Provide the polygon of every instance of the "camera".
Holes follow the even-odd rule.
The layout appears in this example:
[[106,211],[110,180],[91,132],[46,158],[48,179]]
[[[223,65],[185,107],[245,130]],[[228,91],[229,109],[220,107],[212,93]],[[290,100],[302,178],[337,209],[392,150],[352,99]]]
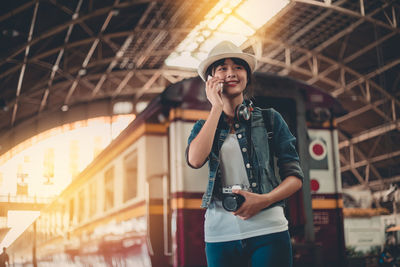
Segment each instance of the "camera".
[[237,211],[240,207],[245,201],[245,199],[242,195],[238,194],[232,193],[232,189],[247,190],[247,187],[242,185],[235,185],[231,187],[223,187],[222,190],[222,205],[225,210],[231,212]]

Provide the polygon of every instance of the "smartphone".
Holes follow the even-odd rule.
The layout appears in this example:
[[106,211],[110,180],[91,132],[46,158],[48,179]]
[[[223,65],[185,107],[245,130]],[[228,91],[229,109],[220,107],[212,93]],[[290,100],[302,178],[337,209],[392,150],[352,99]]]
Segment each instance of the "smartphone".
[[[220,91],[222,94],[223,92],[223,83],[219,83]],[[207,81],[211,79],[213,77],[210,75],[208,75]]]

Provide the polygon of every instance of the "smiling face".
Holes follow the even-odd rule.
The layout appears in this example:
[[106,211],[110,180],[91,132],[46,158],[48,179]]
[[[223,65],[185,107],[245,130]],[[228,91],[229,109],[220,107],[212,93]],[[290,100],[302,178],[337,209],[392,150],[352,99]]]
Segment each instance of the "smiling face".
[[248,77],[249,69],[246,63],[239,59],[235,59],[228,58],[215,62],[212,66],[212,75],[219,78],[224,80],[224,87],[223,91],[226,96],[235,96],[242,93],[246,87],[248,82]]

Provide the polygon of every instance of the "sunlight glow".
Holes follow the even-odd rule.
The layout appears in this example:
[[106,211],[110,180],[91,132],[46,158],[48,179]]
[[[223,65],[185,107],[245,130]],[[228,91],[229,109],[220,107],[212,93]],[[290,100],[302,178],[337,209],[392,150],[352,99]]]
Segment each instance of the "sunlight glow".
[[100,117],[82,121],[66,124],[56,128],[51,129],[33,137],[7,152],[0,157],[0,196],[10,195],[46,197],[53,197],[59,194],[72,180],[83,169],[134,119],[134,115],[118,115],[120,116],[106,117]]
[[7,226],[11,228],[9,231],[5,236],[0,245],[1,249],[3,247],[7,247],[21,234],[27,229],[40,214],[40,212],[38,211],[8,211],[7,222]]
[[290,0],[236,0],[232,1],[226,0],[220,0],[210,11],[205,17],[203,21],[198,24],[178,46],[174,52],[165,60],[165,65],[196,69],[202,60],[206,58],[208,53],[215,45],[224,40],[229,40],[238,46],[242,45],[249,37],[255,34],[257,30],[268,22],[288,4]]
[[[57,195],[117,136],[118,136],[135,117],[134,115],[118,115],[110,117],[100,117],[66,124],[41,133],[23,142],[0,157],[0,202],[47,203]],[[8,247],[41,213],[37,211],[8,211],[8,216],[2,224],[3,229],[7,225],[10,229],[2,241],[0,247]],[[127,107],[119,107],[123,112]]]

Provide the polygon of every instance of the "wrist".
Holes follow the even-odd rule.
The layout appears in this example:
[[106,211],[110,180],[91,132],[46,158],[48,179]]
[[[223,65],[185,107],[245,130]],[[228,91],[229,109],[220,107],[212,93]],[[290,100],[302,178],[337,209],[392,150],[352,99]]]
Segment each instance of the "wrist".
[[213,113],[217,113],[221,114],[223,110],[223,106],[221,105],[213,105],[210,112]]
[[265,208],[271,205],[273,202],[269,194],[267,193],[268,194],[264,194],[260,195],[262,196],[262,207]]

